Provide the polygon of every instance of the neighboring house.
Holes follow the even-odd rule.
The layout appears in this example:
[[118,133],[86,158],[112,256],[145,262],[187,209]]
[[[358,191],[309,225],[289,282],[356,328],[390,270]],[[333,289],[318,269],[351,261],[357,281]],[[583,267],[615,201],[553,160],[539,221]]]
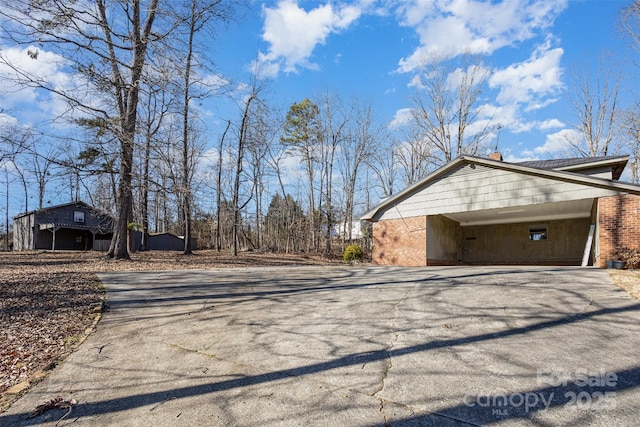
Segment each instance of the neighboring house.
[[[184,240],[184,236],[178,236],[171,233],[149,233],[147,241],[147,250],[174,251],[183,251],[185,242]],[[134,236],[135,249],[138,251],[141,250],[141,242],[142,232],[136,232]],[[191,238],[191,249],[195,251],[197,242],[196,238]]]
[[36,210],[18,215],[13,220],[13,247],[14,251],[36,250],[40,249],[49,250],[106,250],[112,237],[114,219],[108,215],[102,213],[84,202],[74,202]]
[[473,264],[603,265],[617,247],[640,248],[640,186],[618,181],[628,161],[628,156],[612,156],[510,163],[504,162],[498,152],[488,159],[466,156],[455,159],[401,192],[386,199],[361,218],[373,223],[373,261],[378,264],[411,266]]
[[[331,234],[333,238],[345,238],[345,239],[349,237],[348,231],[348,226],[342,220],[339,223],[332,226],[332,230]],[[362,229],[360,220],[354,218],[351,228],[351,239],[360,239],[364,237]]]

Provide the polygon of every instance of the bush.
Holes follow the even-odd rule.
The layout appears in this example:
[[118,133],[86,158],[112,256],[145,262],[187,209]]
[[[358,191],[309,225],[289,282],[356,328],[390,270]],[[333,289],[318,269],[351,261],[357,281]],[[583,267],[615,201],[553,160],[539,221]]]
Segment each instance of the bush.
[[362,247],[356,244],[352,244],[347,246],[344,252],[344,262],[362,262],[364,259],[364,251]]
[[624,247],[616,250],[612,253],[612,258],[615,260],[626,261],[626,267],[634,269],[640,268],[640,249],[635,249]]

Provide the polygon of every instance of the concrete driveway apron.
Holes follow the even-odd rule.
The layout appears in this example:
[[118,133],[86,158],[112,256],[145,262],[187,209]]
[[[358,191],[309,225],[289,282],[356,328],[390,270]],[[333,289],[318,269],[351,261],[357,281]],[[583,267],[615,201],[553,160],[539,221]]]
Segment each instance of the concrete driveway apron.
[[[352,267],[283,267],[100,274],[107,290],[108,308],[94,333],[59,367],[0,417],[0,426],[18,425],[223,426],[358,426],[407,425],[461,426],[472,425],[576,425],[621,426],[637,425],[640,412],[640,304],[615,287],[605,270],[563,267],[440,267],[416,268]],[[57,397],[76,402],[71,408],[53,409],[35,417],[27,418],[36,406]]]

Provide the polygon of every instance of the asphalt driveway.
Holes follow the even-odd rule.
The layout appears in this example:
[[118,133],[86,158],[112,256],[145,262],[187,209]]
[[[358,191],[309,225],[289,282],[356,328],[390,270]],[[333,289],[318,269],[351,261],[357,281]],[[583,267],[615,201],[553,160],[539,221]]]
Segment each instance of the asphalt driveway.
[[[260,426],[505,425],[582,425],[625,426],[637,424],[640,411],[640,304],[615,287],[604,270],[563,267],[435,267],[425,268],[339,267],[295,267],[100,274],[107,289],[108,308],[94,333],[63,364],[0,417],[1,426],[40,425],[198,426]],[[54,409],[27,419],[36,406],[57,397],[76,403],[69,409]]]

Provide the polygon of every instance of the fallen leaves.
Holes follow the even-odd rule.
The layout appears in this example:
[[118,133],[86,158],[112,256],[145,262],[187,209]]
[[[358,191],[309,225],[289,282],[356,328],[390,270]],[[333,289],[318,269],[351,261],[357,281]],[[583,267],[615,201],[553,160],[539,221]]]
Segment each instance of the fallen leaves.
[[65,400],[59,396],[43,404],[37,406],[34,411],[30,414],[28,418],[33,418],[42,414],[52,409],[72,409],[70,408],[78,403],[75,399]]
[[101,303],[104,297],[100,282],[94,273],[86,272],[77,272],[71,266],[62,264],[46,265],[3,263],[0,273],[0,394],[19,382],[27,381],[35,371],[51,369],[57,363],[60,357],[70,350],[96,315],[93,310],[94,304]]

